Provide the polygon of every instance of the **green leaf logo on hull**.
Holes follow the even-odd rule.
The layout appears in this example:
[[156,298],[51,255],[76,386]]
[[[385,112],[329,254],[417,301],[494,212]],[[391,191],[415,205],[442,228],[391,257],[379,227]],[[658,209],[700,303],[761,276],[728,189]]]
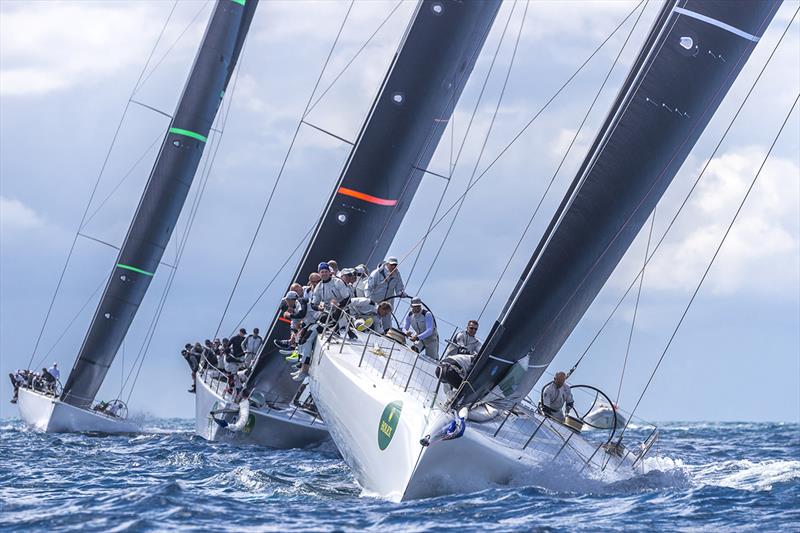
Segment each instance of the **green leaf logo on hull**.
[[380,450],[385,450],[390,443],[396,431],[403,405],[402,401],[394,401],[386,406],[380,418],[378,436],[378,445]]

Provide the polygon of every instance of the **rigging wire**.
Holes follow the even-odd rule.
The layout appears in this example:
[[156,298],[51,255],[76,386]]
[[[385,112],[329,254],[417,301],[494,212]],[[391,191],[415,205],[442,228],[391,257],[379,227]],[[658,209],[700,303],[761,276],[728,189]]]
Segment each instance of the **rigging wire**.
[[[233,287],[229,296],[215,332],[214,336],[217,337],[243,273],[273,198],[278,185],[280,182],[289,157],[291,153],[303,123],[302,117],[298,122],[288,149],[285,155],[274,183],[249,246]],[[346,13],[339,28],[338,32],[313,88],[301,117],[305,115],[312,101],[341,36],[354,4],[354,0],[351,0]]]
[[532,224],[553,184],[580,134],[613,72],[617,64],[645,11],[648,4],[644,3],[626,38],[587,110],[579,126],[539,200],[502,271],[498,277],[478,317],[480,321],[510,266]]
[[107,282],[107,278],[103,277],[100,283],[90,296],[75,314],[50,348],[33,366],[33,368],[38,368],[50,355],[53,351],[60,343],[63,338],[88,305]]
[[88,200],[68,253],[46,313],[44,320],[30,357],[27,368],[30,369],[50,317],[54,304],[59,292],[67,269],[76,246],[80,231],[83,226],[114,147],[137,87],[142,79],[170,21],[177,5],[177,0],[175,0],[153,47],[126,103],[106,154]]
[[[529,6],[529,1],[526,1],[518,32],[504,81],[488,128],[479,152],[468,183],[468,189],[473,183],[490,137],[505,94],[516,57]],[[437,261],[461,211],[466,198],[465,194],[459,201],[459,203],[446,231],[443,239],[417,291],[419,294],[427,281]]]
[[190,209],[184,232],[180,237],[173,235],[181,242],[177,248],[175,266],[171,270],[164,289],[142,343],[128,375],[120,390],[119,397],[122,397],[125,387],[133,374],[133,379],[125,403],[129,403],[158,325],[161,316],[178,270],[192,228],[215,162],[231,110],[246,52],[249,39],[245,37],[233,82],[231,90],[226,93],[228,100],[228,105],[225,111],[218,114],[215,121],[219,127],[215,130],[212,123],[212,130],[219,133],[213,137],[209,145],[203,168],[200,173],[200,181]]
[[642,267],[642,273],[639,277],[639,283],[627,343],[625,354],[616,397],[615,404],[618,404],[620,397],[631,346],[636,323],[644,279],[644,274],[646,266],[653,233],[657,206],[651,216],[651,222],[644,255],[644,263]]
[[272,285],[279,275],[301,247],[312,234],[318,223],[316,220],[284,261],[264,288],[233,329],[233,332],[237,330],[259,302]]
[[[466,129],[455,158],[455,162],[453,161],[454,139],[454,125],[451,120],[451,137],[449,178],[444,187],[439,199],[428,227],[428,233],[429,233],[443,202],[448,190],[473,124],[487,87],[502,46],[514,12],[517,5],[515,1],[511,8],[489,66],[476,101],[471,113]],[[409,284],[417,265],[425,245],[427,237],[427,232],[416,255],[412,265],[406,278],[406,283]],[[451,117],[454,117],[456,113],[452,113]]]
[[[172,43],[146,76],[143,80],[140,76],[140,79],[135,86],[131,99],[132,99],[145,84],[160,66],[184,36],[186,33],[196,22],[201,13],[211,4],[207,2],[205,2],[189,22],[178,36]],[[177,0],[176,0],[172,10],[174,11]],[[155,51],[154,47],[151,58]]]
[[369,37],[345,65],[326,88],[321,92],[319,97],[310,105],[305,113],[304,112],[303,119],[305,120],[325,96],[328,93],[357,58],[366,48],[395,13],[402,4],[404,0],[401,0],[396,3],[394,7]]
[[567,377],[571,376],[588,353],[617,311],[639,278],[643,273],[645,268],[661,246],[691,197],[733,126],[767,68],[800,11],[799,6],[762,67],[726,128],[693,184],[662,234],[649,257],[632,281],[613,309],[576,362],[567,374]]
[[79,231],[83,231],[93,219],[123,184],[133,173],[136,168],[148,155],[153,148],[157,145],[159,141],[163,141],[164,137],[163,131],[160,131],[151,144],[144,150],[140,156],[130,167],[120,180],[103,200],[99,202],[97,207],[86,219]]
[[482,179],[538,118],[584,68],[591,60],[616,33],[646,0],[641,0],[634,8],[598,46],[555,92],[521,129],[520,129],[474,181],[437,220],[425,234],[410,249],[402,258],[400,262],[404,262],[423,241],[447,216],[458,204],[461,198],[465,197]]
[[[735,213],[712,257],[674,329],[651,374],[631,413],[632,418],[658,370],[688,312],[720,251],[734,224],[742,210],[773,150],[800,99],[800,93],[798,93],[778,132],[774,138],[768,150]],[[628,427],[630,420],[624,426],[619,438],[620,442]]]

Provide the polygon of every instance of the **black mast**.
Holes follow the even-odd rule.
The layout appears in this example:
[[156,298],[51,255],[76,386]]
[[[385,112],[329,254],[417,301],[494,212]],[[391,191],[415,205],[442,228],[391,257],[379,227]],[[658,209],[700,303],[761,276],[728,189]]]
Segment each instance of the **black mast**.
[[[384,259],[445,129],[460,95],[467,81],[500,6],[500,0],[469,1],[451,0],[427,0],[420,2],[328,203],[325,213],[292,279],[303,283],[320,261],[336,259],[343,268],[364,263],[374,267],[377,262]],[[288,338],[288,328],[276,316],[251,380],[253,386],[290,399],[298,385],[290,379],[283,357],[278,357],[272,340]]]
[[189,191],[203,152],[208,135],[238,58],[258,0],[218,0],[177,107],[120,252],[74,366],[64,387],[63,401],[84,408],[93,401],[146,293],[167,246]]
[[[719,106],[782,2],[778,1],[728,0],[678,0],[665,4],[620,93],[583,164],[519,280],[500,317],[494,325],[454,406],[469,404],[482,398],[498,384],[501,395],[515,400],[527,395],[560,349],[628,249]],[[509,373],[513,363],[527,358],[527,363]]]

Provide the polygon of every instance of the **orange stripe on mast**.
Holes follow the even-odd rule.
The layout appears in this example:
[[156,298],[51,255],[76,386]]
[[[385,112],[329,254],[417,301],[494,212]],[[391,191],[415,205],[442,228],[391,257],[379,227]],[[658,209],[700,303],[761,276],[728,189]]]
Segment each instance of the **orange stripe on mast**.
[[397,200],[392,200],[384,199],[373,196],[357,191],[343,187],[339,187],[338,193],[378,205],[387,206],[393,206],[397,204]]

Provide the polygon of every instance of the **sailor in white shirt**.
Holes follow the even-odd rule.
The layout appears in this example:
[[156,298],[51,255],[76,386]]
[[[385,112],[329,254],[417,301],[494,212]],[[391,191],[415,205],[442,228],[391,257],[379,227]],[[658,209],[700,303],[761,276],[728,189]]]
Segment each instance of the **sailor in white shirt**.
[[48,371],[56,380],[60,380],[60,372],[58,368],[58,364],[54,362],[51,368],[48,369]]
[[311,304],[313,308],[321,311],[324,309],[331,310],[331,304],[337,305],[350,296],[350,292],[345,283],[339,278],[333,277],[328,263],[323,262],[318,265],[318,272],[321,278],[321,282],[316,285],[312,294]]
[[566,414],[574,407],[574,400],[570,388],[566,383],[566,374],[560,371],[556,373],[552,382],[545,386],[542,395],[543,403],[542,405],[546,415],[551,417],[563,423],[565,418],[563,409],[566,405]]

